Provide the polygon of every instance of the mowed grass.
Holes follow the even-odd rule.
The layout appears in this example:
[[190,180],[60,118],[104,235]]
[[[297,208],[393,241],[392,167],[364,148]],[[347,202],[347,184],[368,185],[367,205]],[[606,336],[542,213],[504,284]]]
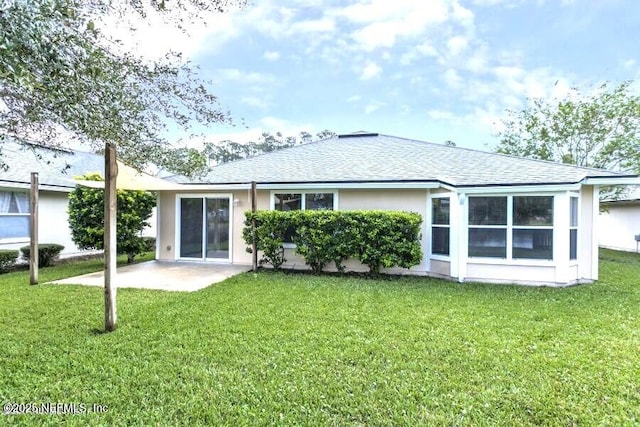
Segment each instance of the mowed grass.
[[[75,415],[0,415],[0,424],[141,425],[511,425],[640,425],[640,256],[602,250],[601,279],[597,284],[560,289],[457,283],[421,278],[370,279],[270,273],[244,274],[195,293],[119,289],[119,328],[115,333],[103,334],[103,289],[90,287],[45,285],[29,287],[27,271],[0,276],[0,398],[1,402],[36,403],[51,402],[107,405],[107,412]],[[100,266],[92,263],[43,269],[41,278],[52,279]]]

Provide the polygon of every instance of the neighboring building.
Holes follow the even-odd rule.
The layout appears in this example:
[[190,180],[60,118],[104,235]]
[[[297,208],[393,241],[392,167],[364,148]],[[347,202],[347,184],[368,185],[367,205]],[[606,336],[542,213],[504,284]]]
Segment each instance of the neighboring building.
[[[410,270],[395,269],[390,272],[437,276],[460,281],[477,281],[561,286],[598,280],[598,241],[596,224],[599,210],[599,185],[640,184],[638,176],[521,158],[370,133],[355,133],[310,143],[217,166],[204,178],[184,185],[184,190],[161,191],[159,198],[159,229],[157,258],[164,260],[196,260],[250,265],[251,257],[242,238],[244,212],[250,209],[250,188],[252,180],[257,183],[257,209],[375,209],[412,211],[421,214],[424,220],[422,231],[423,261]],[[287,246],[288,267],[306,268],[302,260]],[[353,270],[367,270],[353,261],[348,267]]]
[[[8,166],[8,170],[0,170],[0,249],[18,249],[29,244],[29,197],[31,172],[38,172],[40,185],[39,198],[39,243],[58,243],[65,247],[61,255],[66,257],[82,253],[73,243],[68,223],[68,194],[76,187],[73,178],[91,172],[104,173],[104,157],[93,153],[65,150],[18,144],[13,142],[5,142],[0,145],[0,155],[3,162]],[[155,218],[151,218],[154,229],[144,234],[155,235]]]
[[640,186],[629,192],[626,196],[618,200],[609,200],[601,202],[604,209],[600,213],[599,217],[600,241],[600,246],[612,249],[637,252],[639,243],[636,239],[637,235],[640,239]]

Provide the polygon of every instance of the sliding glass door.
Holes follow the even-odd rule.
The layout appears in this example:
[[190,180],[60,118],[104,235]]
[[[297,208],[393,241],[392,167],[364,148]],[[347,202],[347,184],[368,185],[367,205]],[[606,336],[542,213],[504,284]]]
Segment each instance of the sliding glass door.
[[178,207],[179,227],[180,232],[179,239],[179,258],[185,258],[219,260],[230,261],[231,211],[231,196],[197,196],[185,195],[179,197]]

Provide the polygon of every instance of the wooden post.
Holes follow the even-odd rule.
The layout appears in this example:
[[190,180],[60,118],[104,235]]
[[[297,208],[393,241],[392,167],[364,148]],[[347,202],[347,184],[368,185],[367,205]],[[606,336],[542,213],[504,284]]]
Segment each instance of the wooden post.
[[[256,231],[256,227],[255,218],[252,218],[252,268],[254,272],[257,271],[258,263],[258,259],[256,237],[255,235]],[[257,195],[256,182],[252,180],[251,185],[251,209],[254,214],[257,209]]]
[[116,226],[117,204],[116,181],[117,175],[116,152],[115,144],[107,143],[105,149],[105,176],[104,209],[104,274],[105,296],[105,330],[108,332],[115,331],[117,324],[116,294],[117,290],[115,282],[116,274],[116,258],[117,254],[116,239]]
[[39,177],[37,172],[32,172],[31,175],[30,200],[30,257],[29,261],[30,281],[30,285],[34,285],[38,284],[39,253],[38,248],[38,212],[39,190]]

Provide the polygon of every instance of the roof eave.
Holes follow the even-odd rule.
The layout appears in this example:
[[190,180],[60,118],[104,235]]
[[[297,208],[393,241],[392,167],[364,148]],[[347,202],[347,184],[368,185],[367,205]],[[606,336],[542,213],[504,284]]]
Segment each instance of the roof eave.
[[598,177],[587,177],[581,182],[586,185],[608,186],[609,185],[640,185],[640,177],[636,175],[628,175],[624,176],[620,176]]

